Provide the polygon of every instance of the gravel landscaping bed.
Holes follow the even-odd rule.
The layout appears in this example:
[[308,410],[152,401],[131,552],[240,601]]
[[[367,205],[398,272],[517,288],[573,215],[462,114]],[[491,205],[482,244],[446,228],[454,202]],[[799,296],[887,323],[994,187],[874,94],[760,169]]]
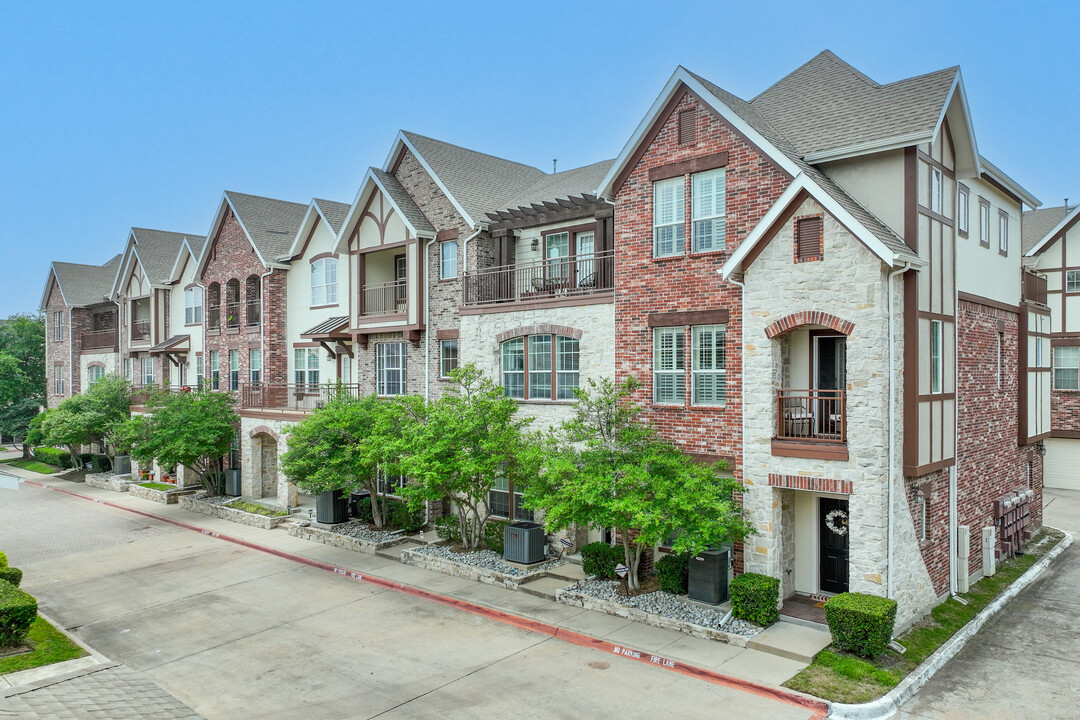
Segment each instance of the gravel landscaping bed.
[[601,612],[660,627],[677,630],[695,636],[717,640],[745,648],[747,640],[762,631],[761,627],[732,617],[726,623],[720,624],[726,612],[689,603],[675,595],[660,591],[629,597],[617,594],[618,582],[602,580],[587,580],[557,591],[556,597],[559,602]]
[[515,590],[525,581],[547,576],[550,570],[566,564],[565,560],[548,561],[525,568],[518,567],[508,563],[499,554],[489,550],[484,550],[462,553],[453,551],[450,547],[443,545],[428,545],[423,547],[406,550],[401,555],[401,561],[405,564],[412,565],[454,576],[461,577]]
[[284,521],[288,515],[272,517],[247,512],[231,507],[227,504],[240,498],[225,496],[209,496],[199,493],[192,495],[180,495],[179,500],[180,507],[194,512],[235,522],[249,526],[265,529],[272,529]]
[[372,530],[363,522],[353,521],[330,529],[321,528],[306,524],[293,525],[288,531],[290,535],[317,542],[369,554],[373,554],[380,550],[406,542],[408,538],[406,533],[401,531],[392,531]]

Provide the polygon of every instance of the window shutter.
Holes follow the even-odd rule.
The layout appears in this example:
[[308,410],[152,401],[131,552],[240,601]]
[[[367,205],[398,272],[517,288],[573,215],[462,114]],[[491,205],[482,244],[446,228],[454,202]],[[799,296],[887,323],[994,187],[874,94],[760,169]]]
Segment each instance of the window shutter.
[[796,222],[796,262],[821,259],[822,253],[822,218],[818,217],[800,218]]
[[686,144],[696,142],[696,122],[697,112],[696,108],[679,111],[678,120],[678,140],[679,144]]

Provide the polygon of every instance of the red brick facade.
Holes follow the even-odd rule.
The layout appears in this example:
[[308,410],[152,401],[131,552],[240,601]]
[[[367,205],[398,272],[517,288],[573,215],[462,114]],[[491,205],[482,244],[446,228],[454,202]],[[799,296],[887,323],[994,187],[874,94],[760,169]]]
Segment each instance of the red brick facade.
[[1080,437],[1080,391],[1070,390],[1052,390],[1051,395],[1051,419],[1052,437]]
[[[644,417],[683,449],[694,454],[735,459],[733,471],[741,478],[741,357],[742,335],[739,287],[721,280],[718,270],[782,192],[789,179],[754,146],[690,92],[685,92],[668,116],[658,120],[661,127],[619,189],[615,198],[616,256],[616,377],[620,381],[631,375],[643,383],[634,399],[646,407]],[[649,169],[723,152],[728,154],[726,173],[726,242],[722,250],[657,259],[653,257],[653,194]],[[726,330],[726,404],[719,406],[692,406],[690,395],[690,333],[686,332],[686,398],[682,407],[653,404],[653,331],[646,317],[654,313],[728,310]],[[696,108],[696,141],[679,144],[678,113]],[[686,246],[690,247],[691,192],[687,184],[684,213]]]
[[[50,279],[45,316],[46,350],[46,404],[49,409],[55,407],[65,398],[72,394],[72,384],[78,381],[78,370],[77,355],[73,355],[73,349],[71,345],[72,331],[72,314],[67,307],[55,279]],[[62,394],[56,392],[54,369],[58,365],[64,368],[65,383]],[[63,313],[63,340],[55,340],[55,313]],[[73,367],[72,358],[76,359]]]

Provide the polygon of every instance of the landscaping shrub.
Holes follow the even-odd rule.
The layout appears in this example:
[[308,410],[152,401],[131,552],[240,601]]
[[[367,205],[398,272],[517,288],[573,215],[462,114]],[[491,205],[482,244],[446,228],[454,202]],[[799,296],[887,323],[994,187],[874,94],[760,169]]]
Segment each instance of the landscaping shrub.
[[[424,526],[424,509],[412,510],[402,501],[384,498],[381,503],[384,515],[384,525],[389,528],[396,529],[402,529],[410,533],[419,531]],[[363,522],[369,523],[373,522],[370,496],[365,496],[356,501],[356,517]]]
[[864,593],[843,593],[830,598],[823,606],[834,645],[865,657],[876,658],[885,650],[891,639],[897,610],[897,601]]
[[615,569],[616,565],[623,563],[625,559],[623,549],[621,545],[612,546],[605,542],[594,542],[581,546],[582,569],[586,575],[594,575],[600,579],[618,579]]
[[745,573],[732,580],[729,591],[731,604],[734,617],[746,620],[761,626],[766,627],[777,621],[779,616],[778,606],[780,579],[754,573]]
[[677,553],[671,552],[661,557],[654,565],[656,576],[662,591],[674,594],[686,594],[688,590],[688,575],[690,555],[683,553]]
[[7,567],[8,563],[6,555],[2,552],[0,552],[0,568]]
[[69,452],[55,448],[45,447],[38,447],[33,449],[33,454],[36,459],[47,464],[62,468],[68,468],[72,467],[71,456]]
[[26,636],[37,615],[37,602],[35,598],[6,581],[0,581],[0,647],[20,644]]
[[21,569],[10,567],[0,567],[0,580],[8,582],[17,587],[20,585],[23,574]]
[[504,549],[504,530],[506,523],[501,521],[489,520],[485,526],[484,543],[487,548],[501,555]]
[[460,526],[456,515],[446,515],[434,519],[433,524],[438,535],[442,540],[450,542],[452,544],[460,544],[461,540]]
[[106,472],[111,471],[112,465],[107,455],[98,455],[96,454],[91,456],[91,461],[93,465],[93,472]]

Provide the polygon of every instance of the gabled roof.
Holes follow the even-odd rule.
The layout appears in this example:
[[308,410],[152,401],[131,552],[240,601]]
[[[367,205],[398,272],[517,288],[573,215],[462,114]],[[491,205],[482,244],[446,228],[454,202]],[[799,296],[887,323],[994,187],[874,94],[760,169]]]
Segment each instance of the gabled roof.
[[506,207],[489,208],[486,212],[529,206],[533,203],[538,203],[576,196],[582,196],[593,193],[615,160],[606,160],[589,165],[553,174],[546,174],[510,200]]
[[52,261],[39,307],[39,311],[45,311],[48,300],[47,296],[51,280],[55,277],[57,284],[65,303],[69,308],[84,307],[108,301],[120,264],[122,256],[116,255],[101,266]]
[[315,226],[317,221],[325,222],[331,233],[336,240],[343,227],[351,206],[345,203],[315,198],[311,202],[299,226],[296,234],[287,253],[275,258],[283,262],[297,258],[303,252],[309,237]]
[[269,268],[275,264],[278,258],[288,253],[310,205],[245,194],[233,191],[225,191],[207,237],[207,243],[200,257],[197,274],[201,275],[209,256],[207,250],[212,239],[216,237],[224,220],[227,208],[231,208],[263,266]]
[[363,212],[375,191],[380,191],[398,214],[415,237],[432,239],[436,236],[436,229],[427,219],[408,193],[394,175],[374,167],[369,167],[361,183],[359,190],[338,234],[337,252],[347,248],[348,239],[353,227],[359,223]]
[[206,245],[206,237],[199,235],[190,235],[185,237],[180,250],[177,255],[170,273],[171,282],[174,283],[178,282],[182,279],[181,274],[188,255],[197,266],[200,260],[202,252]]
[[1042,203],[1017,182],[984,157],[980,156],[979,161],[983,174],[1018,198],[1022,204],[1025,204],[1034,209],[1040,207]]
[[168,284],[172,279],[172,271],[183,247],[184,240],[192,235],[141,228],[131,228],[129,239],[133,251],[151,284],[158,285]]
[[323,199],[314,198],[312,203],[318,210],[324,221],[326,221],[335,235],[340,232],[350,208],[350,204]]
[[1024,256],[1033,256],[1039,253],[1067,226],[1075,222],[1080,216],[1080,204],[1071,207],[1063,206],[1046,208],[1024,212],[1022,216],[1022,248]]
[[514,198],[547,174],[534,167],[492,156],[406,131],[400,131],[382,169],[389,172],[405,147],[411,151],[468,224],[475,228],[487,211],[509,207]]

